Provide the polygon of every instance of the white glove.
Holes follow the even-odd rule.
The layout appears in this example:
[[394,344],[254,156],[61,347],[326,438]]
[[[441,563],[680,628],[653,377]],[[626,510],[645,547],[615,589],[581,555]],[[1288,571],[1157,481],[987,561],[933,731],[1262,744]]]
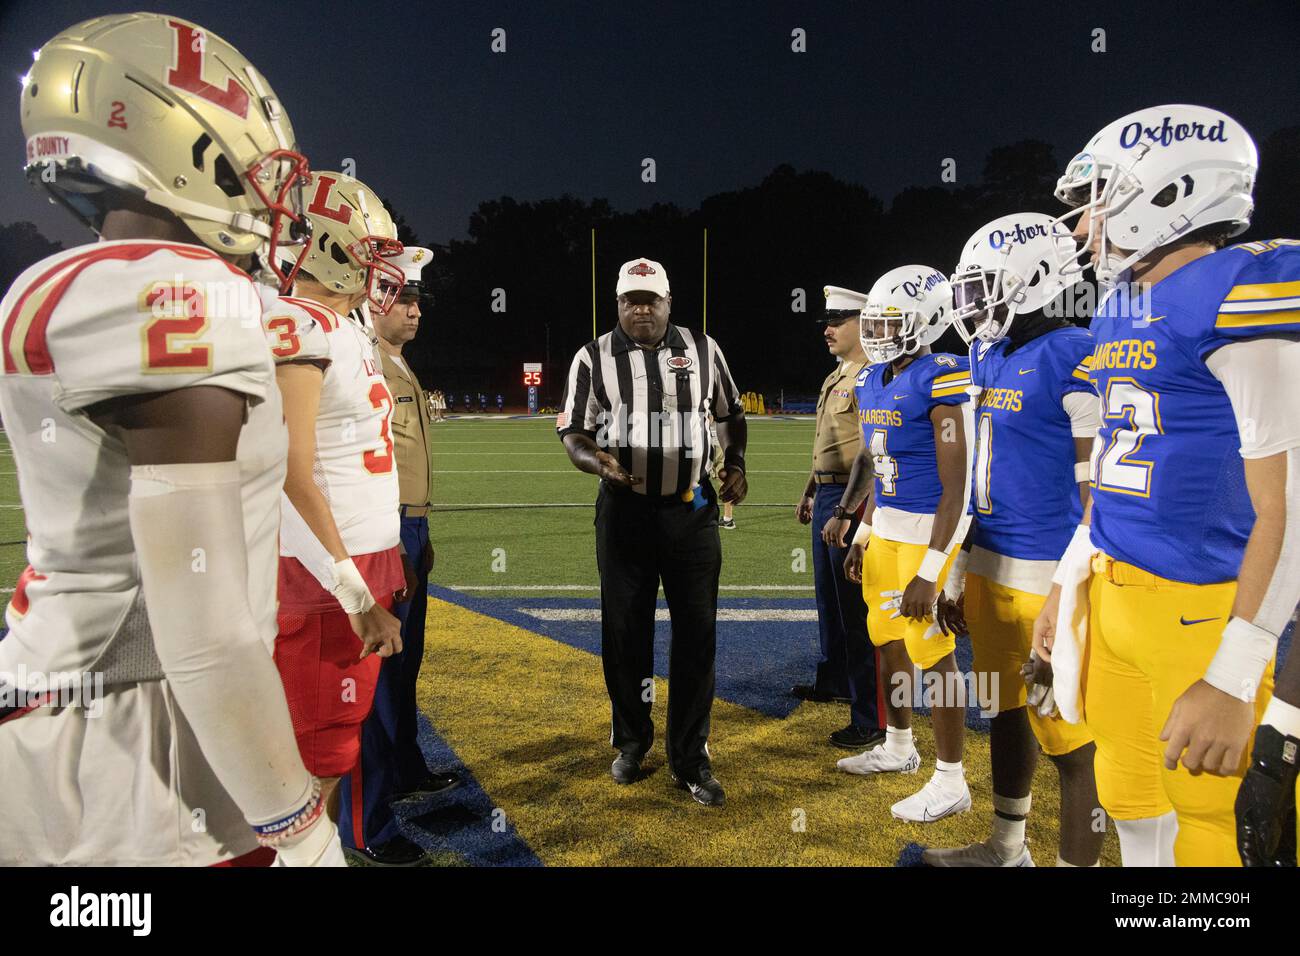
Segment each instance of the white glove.
[[[880,592],[881,596],[887,599],[881,605],[881,611],[890,610],[894,611],[890,615],[891,620],[899,618],[901,614],[901,606],[903,591],[899,590],[888,590]],[[930,616],[937,619],[938,600],[936,596],[935,602],[931,605]],[[933,627],[934,633],[940,633],[936,623]],[[927,633],[924,637],[929,638],[933,634]]]

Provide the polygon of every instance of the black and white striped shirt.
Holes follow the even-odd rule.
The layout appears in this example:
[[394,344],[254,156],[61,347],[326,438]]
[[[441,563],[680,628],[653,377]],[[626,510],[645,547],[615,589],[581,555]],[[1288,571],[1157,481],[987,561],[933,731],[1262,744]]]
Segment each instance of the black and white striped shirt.
[[676,495],[699,484],[711,458],[708,415],[723,422],[741,411],[740,397],[722,352],[713,338],[670,324],[659,347],[651,352],[640,347],[618,327],[579,350],[572,362],[556,427],[560,436],[579,431],[591,436],[600,448],[616,456],[623,468],[643,480],[634,491],[652,495]]

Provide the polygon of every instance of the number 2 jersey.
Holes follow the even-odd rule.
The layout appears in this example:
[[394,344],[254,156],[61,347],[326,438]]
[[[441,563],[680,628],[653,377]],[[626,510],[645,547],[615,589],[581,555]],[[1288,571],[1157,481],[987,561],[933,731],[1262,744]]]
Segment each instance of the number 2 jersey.
[[20,675],[103,672],[106,685],[162,678],[148,623],[128,515],[130,462],[120,437],[97,426],[86,413],[90,405],[113,398],[150,395],[197,386],[216,386],[240,393],[248,399],[248,414],[236,450],[241,473],[249,605],[263,641],[270,647],[276,632],[276,541],[287,444],[280,397],[261,325],[259,292],[250,277],[204,247],[178,243],[124,240],[77,247],[51,256],[23,272],[0,303],[4,373],[0,378],[0,413],[14,458],[28,535],[27,562],[5,614],[10,631],[0,643],[0,680],[29,685]]
[[1030,561],[1058,561],[1083,514],[1074,471],[1075,455],[1071,419],[1062,402],[1072,392],[1093,393],[1088,374],[1093,346],[1092,336],[1083,328],[1069,327],[1043,333],[1008,354],[1008,340],[972,345],[970,366],[972,382],[981,389],[975,410],[976,450],[973,472],[971,509],[975,517],[972,545],[1007,557]]
[[967,357],[931,353],[917,358],[887,382],[884,377],[891,363],[868,366],[855,379],[855,390],[864,446],[872,457],[875,474],[873,527],[882,537],[913,543],[929,543],[929,521],[912,516],[933,517],[943,491],[938,472],[934,426],[929,414],[938,405],[959,405],[970,400],[967,389],[971,382]]
[[[372,335],[356,320],[307,298],[284,296],[269,303],[263,315],[270,352],[276,363],[309,362],[325,367],[315,430],[316,445],[313,478],[325,497],[347,553],[355,559],[396,548],[400,537],[399,492],[390,428],[393,400],[386,385]],[[283,500],[283,523],[280,554],[297,559],[313,575],[282,575],[281,605],[322,610],[338,607],[337,601],[318,587],[317,582],[333,573],[322,565],[333,562],[323,548],[311,546],[315,538],[286,496]],[[373,581],[368,564],[357,563],[376,596],[391,581]],[[396,588],[401,588],[401,566],[398,560]],[[394,565],[390,561],[382,566],[389,573]]]
[[1235,341],[1279,334],[1300,335],[1300,246],[1292,239],[1232,246],[1192,261],[1156,284],[1146,295],[1134,296],[1121,284],[1100,304],[1092,324],[1095,347],[1090,377],[1102,401],[1102,425],[1092,465],[1093,482],[1092,542],[1111,556],[1168,579],[1197,584],[1235,580],[1254,518],[1239,451],[1242,441],[1227,393],[1205,363],[1214,350]]

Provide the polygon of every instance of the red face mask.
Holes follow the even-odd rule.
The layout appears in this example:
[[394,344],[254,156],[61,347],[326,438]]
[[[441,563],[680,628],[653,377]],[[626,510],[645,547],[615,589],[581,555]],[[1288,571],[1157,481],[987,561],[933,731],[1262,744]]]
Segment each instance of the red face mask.
[[[268,153],[246,171],[245,175],[259,199],[271,211],[269,247],[266,264],[279,280],[280,294],[288,294],[310,247],[311,224],[303,214],[302,188],[309,181],[311,175],[307,159],[300,153],[285,149],[278,149]],[[271,182],[276,183],[274,196],[268,195],[258,177],[273,163],[287,164],[287,170],[278,177],[272,177]],[[288,246],[301,243],[301,249],[293,263],[287,270],[280,263],[277,248],[282,245]],[[288,242],[283,238],[287,232]]]
[[368,235],[349,244],[348,251],[361,265],[367,268],[367,300],[379,314],[386,315],[394,305],[405,282],[404,272],[384,259],[401,255],[404,250],[403,244],[395,239]]

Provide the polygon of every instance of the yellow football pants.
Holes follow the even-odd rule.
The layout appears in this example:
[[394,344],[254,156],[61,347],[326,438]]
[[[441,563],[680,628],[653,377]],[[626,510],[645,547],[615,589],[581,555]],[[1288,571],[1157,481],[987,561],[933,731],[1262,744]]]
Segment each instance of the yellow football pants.
[[[986,686],[984,674],[996,693],[995,701],[982,701],[981,705],[987,707],[994,702],[999,713],[1026,706],[1027,688],[1020,669],[1030,656],[1034,623],[1045,602],[1046,597],[1004,586],[975,574],[968,574],[965,584],[964,610],[972,646],[977,684],[982,688]],[[1092,741],[1093,737],[1085,724],[1070,724],[1058,717],[1041,717],[1034,708],[1028,708],[1028,717],[1033,732],[1044,752],[1052,757],[1067,754]]]
[[[1089,587],[1090,606],[1084,692],[1086,722],[1096,739],[1096,777],[1101,804],[1115,820],[1148,818],[1176,810],[1179,827],[1174,853],[1178,866],[1240,866],[1235,833],[1234,803],[1249,757],[1249,745],[1240,770],[1231,777],[1190,774],[1181,764],[1173,771],[1163,769],[1164,743],[1158,739],[1175,700],[1202,676],[1216,652],[1235,597],[1236,582],[1196,585],[1170,581],[1101,554],[1095,556]],[[1273,692],[1273,664],[1269,664],[1255,702],[1257,721]]]
[[[894,610],[882,610],[881,605],[889,598],[881,597],[884,591],[903,591],[918,572],[927,550],[926,545],[904,543],[882,538],[873,532],[865,552],[862,571],[863,593],[868,612],[867,623],[868,633],[874,645],[881,646],[903,639],[910,659],[917,666],[925,669],[933,666],[955,649],[955,636],[943,634],[932,622],[931,616],[915,622],[901,616],[891,619]],[[941,591],[953,558],[951,553],[939,576],[937,586]]]

